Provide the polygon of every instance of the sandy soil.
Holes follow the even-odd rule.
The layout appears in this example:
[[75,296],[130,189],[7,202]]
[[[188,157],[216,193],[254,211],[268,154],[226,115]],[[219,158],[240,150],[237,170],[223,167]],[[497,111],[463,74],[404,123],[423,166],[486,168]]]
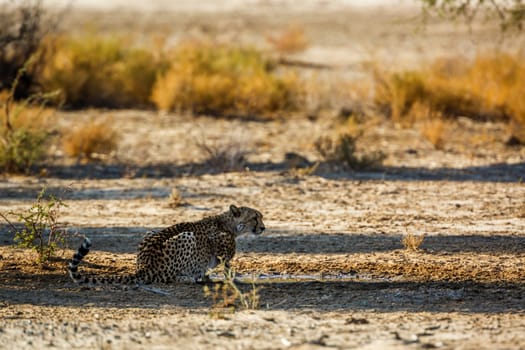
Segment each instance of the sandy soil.
[[[0,178],[0,213],[27,209],[42,186],[62,197],[68,206],[59,216],[70,232],[69,248],[44,270],[33,263],[33,253],[14,247],[8,224],[0,223],[0,348],[28,348],[151,349],[178,348],[201,349],[315,349],[319,348],[400,349],[525,349],[525,147],[506,147],[506,126],[496,123],[480,124],[461,119],[450,125],[445,146],[437,151],[416,128],[403,129],[384,121],[368,129],[359,142],[360,151],[382,150],[387,156],[381,169],[363,172],[337,171],[322,162],[312,175],[295,167],[321,161],[312,142],[329,131],[336,118],[309,119],[302,116],[266,122],[228,120],[137,111],[92,111],[60,113],[58,126],[68,128],[87,118],[110,118],[118,125],[121,139],[117,153],[100,163],[80,164],[64,158],[59,149],[50,149],[54,157],[39,176]],[[238,252],[232,264],[246,281],[239,288],[250,291],[252,277],[260,289],[260,309],[232,312],[212,310],[213,301],[204,295],[203,285],[157,285],[169,295],[161,295],[141,289],[80,289],[67,278],[64,265],[85,234],[95,243],[83,266],[85,272],[98,274],[133,271],[136,247],[147,230],[222,212],[232,203],[256,207],[264,214],[267,231],[261,237],[245,236],[238,239]],[[332,10],[315,21],[309,12],[291,11],[292,17],[312,26],[307,30],[318,34],[305,58],[322,59],[318,52],[336,52],[344,47],[343,33],[352,25],[334,19],[345,15]],[[252,35],[286,18],[261,1],[265,16],[234,17],[227,11],[218,17],[229,29],[236,23]],[[246,158],[237,171],[222,174],[208,160],[199,143],[213,148],[246,151]],[[418,46],[387,26],[370,31],[370,41],[386,52],[402,42],[416,55]],[[425,236],[418,252],[405,249],[401,240],[408,233]],[[437,48],[446,48],[447,39],[466,49],[461,38],[437,31]],[[182,197],[182,203],[175,207],[170,195],[175,188]],[[209,16],[202,12],[192,17],[198,27]],[[369,14],[356,23],[359,31],[374,14]],[[288,152],[299,154],[307,161],[291,161]],[[326,41],[331,23],[334,41]],[[191,21],[184,14],[177,25]]]
[[[525,274],[525,187],[519,179],[524,173],[524,149],[504,147],[503,142],[494,142],[483,151],[459,152],[465,145],[451,137],[447,151],[434,151],[415,130],[375,129],[374,144],[388,141],[391,150],[382,170],[374,172],[346,173],[319,170],[312,175],[302,176],[288,165],[283,154],[294,150],[316,161],[313,151],[303,144],[319,123],[301,119],[263,123],[197,119],[209,127],[199,131],[207,141],[232,129],[252,136],[241,145],[255,150],[248,157],[246,168],[256,169],[223,174],[208,167],[201,149],[187,140],[195,129],[188,118],[131,111],[112,113],[114,118],[128,118],[122,148],[112,165],[77,165],[64,162],[48,166],[48,177],[9,177],[1,181],[1,212],[26,209],[41,186],[46,185],[50,191],[62,196],[68,205],[61,215],[72,236],[69,244],[75,248],[84,233],[94,240],[94,249],[86,260],[85,270],[94,273],[132,271],[136,246],[146,230],[221,212],[232,202],[259,208],[264,214],[268,232],[259,237],[240,237],[234,267],[249,280],[252,275],[260,287],[261,309],[224,314],[224,320],[210,317],[212,300],[204,296],[203,285],[156,286],[170,293],[167,297],[142,290],[86,290],[75,287],[65,274],[63,259],[43,271],[31,263],[30,252],[12,248],[7,225],[3,225],[0,252],[1,308],[0,345],[21,348],[59,347],[118,348],[162,348],[173,346],[196,348],[407,348],[519,348],[525,346],[524,282]],[[408,232],[426,237],[418,252],[411,252],[403,248],[402,237]],[[176,188],[184,199],[181,206],[171,207],[170,193]],[[64,123],[79,117],[75,113],[63,114]],[[406,144],[407,133],[414,135],[414,144]],[[433,158],[435,167],[423,167]],[[470,134],[475,135],[477,126],[472,124]],[[268,146],[255,147],[264,140]],[[67,250],[64,259],[73,253]]]

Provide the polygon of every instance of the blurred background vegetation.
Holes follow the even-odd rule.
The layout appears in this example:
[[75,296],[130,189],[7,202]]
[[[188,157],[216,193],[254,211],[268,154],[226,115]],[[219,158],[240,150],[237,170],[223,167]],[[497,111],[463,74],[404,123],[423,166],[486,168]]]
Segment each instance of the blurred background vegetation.
[[[499,50],[480,49],[473,55],[452,54],[405,67],[393,67],[373,58],[364,60],[360,66],[363,79],[336,73],[325,78],[323,72],[338,68],[323,62],[312,62],[301,58],[301,53],[312,47],[305,25],[294,23],[278,28],[254,42],[221,37],[220,28],[214,28],[214,35],[205,35],[210,29],[205,27],[199,35],[178,36],[176,41],[169,30],[158,28],[147,33],[131,30],[113,30],[94,25],[72,28],[68,8],[50,11],[40,0],[6,1],[0,4],[0,84],[1,120],[0,167],[7,172],[26,172],[45,155],[44,149],[50,138],[60,136],[65,154],[89,161],[115,149],[118,137],[111,122],[87,124],[66,132],[56,130],[47,120],[53,110],[98,108],[154,110],[229,118],[269,120],[295,115],[318,119],[329,113],[341,116],[345,125],[354,124],[354,130],[338,126],[335,138],[316,142],[322,158],[357,166],[371,162],[357,162],[353,151],[360,132],[355,132],[355,125],[370,117],[381,117],[406,127],[420,125],[422,132],[435,147],[442,147],[447,121],[462,117],[482,122],[504,122],[509,130],[509,144],[525,144],[525,61],[520,47],[506,46]],[[481,35],[500,35],[502,39],[520,37],[525,10],[521,1],[448,1],[423,0],[414,2],[420,21],[409,20],[415,32],[438,18],[465,23],[473,31],[484,22],[499,27],[498,33],[482,28]],[[379,160],[383,157],[377,154],[370,158]]]

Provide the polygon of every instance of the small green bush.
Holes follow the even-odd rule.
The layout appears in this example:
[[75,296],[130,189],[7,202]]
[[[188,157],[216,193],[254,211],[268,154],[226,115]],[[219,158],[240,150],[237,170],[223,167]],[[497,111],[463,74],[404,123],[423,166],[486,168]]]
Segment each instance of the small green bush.
[[55,256],[56,251],[59,247],[64,246],[66,237],[66,230],[59,222],[59,217],[60,211],[65,205],[61,199],[51,195],[47,195],[45,186],[39,193],[36,200],[28,211],[17,215],[19,220],[23,225],[23,229],[15,231],[15,242],[22,247],[34,249],[38,255],[38,262],[42,264],[48,262],[51,257]]
[[44,157],[45,153],[45,149],[44,147],[48,139],[48,134],[44,131],[32,130],[28,128],[19,128],[8,133],[8,136],[4,137],[3,141],[0,145],[0,167],[7,173],[28,173],[33,165]]

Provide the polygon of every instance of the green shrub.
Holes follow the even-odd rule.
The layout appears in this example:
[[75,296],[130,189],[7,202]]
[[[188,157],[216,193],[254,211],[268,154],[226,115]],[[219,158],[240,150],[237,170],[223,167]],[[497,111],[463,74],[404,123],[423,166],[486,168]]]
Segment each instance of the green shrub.
[[15,242],[22,247],[34,249],[38,255],[38,262],[43,264],[49,261],[49,259],[55,255],[57,249],[65,244],[66,234],[66,230],[59,222],[59,217],[60,211],[65,205],[61,199],[54,196],[46,194],[45,186],[39,193],[36,200],[28,211],[17,214],[19,220],[23,225],[23,229],[15,231]]
[[43,158],[45,154],[45,151],[44,147],[48,138],[48,134],[44,131],[32,130],[28,128],[17,128],[15,131],[9,132],[0,146],[0,167],[2,167],[3,171],[9,173],[29,173],[31,166]]

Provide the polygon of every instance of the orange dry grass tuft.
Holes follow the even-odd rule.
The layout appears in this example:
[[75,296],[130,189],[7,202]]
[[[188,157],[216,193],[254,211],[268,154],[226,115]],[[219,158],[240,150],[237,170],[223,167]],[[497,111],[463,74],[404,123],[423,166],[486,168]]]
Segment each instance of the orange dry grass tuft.
[[76,108],[89,107],[110,107],[114,108],[133,107],[143,107],[151,105],[150,96],[152,87],[158,74],[165,69],[166,64],[149,50],[130,47],[129,43],[123,38],[113,38],[103,37],[92,34],[78,38],[62,36],[50,39],[44,42],[44,56],[43,65],[38,74],[39,83],[51,90],[60,90],[65,100],[65,104]]
[[405,236],[403,236],[402,241],[402,243],[406,250],[413,251],[418,251],[425,238],[424,235],[415,235],[411,233],[407,232]]
[[63,147],[64,151],[68,156],[75,157],[85,161],[90,160],[103,158],[116,150],[117,146],[118,136],[112,124],[109,120],[101,121],[96,121],[92,120],[78,127],[63,137]]
[[49,142],[51,134],[50,129],[51,124],[49,120],[54,113],[54,109],[44,108],[44,101],[38,106],[30,103],[38,99],[34,96],[23,101],[15,102],[12,100],[14,88],[9,92],[0,92],[0,171],[4,171],[8,173],[29,173],[32,166],[45,158],[46,152],[46,146]]
[[522,125],[525,123],[525,61],[522,56],[499,53],[494,54],[480,54],[472,61],[465,59],[443,59],[437,60],[424,70],[387,74],[376,72],[376,82],[375,103],[395,121],[401,121],[411,117],[411,111],[416,104],[428,107],[433,112],[441,114],[445,117],[453,117],[464,116],[477,120],[512,120]]
[[307,38],[303,27],[298,25],[291,25],[278,35],[276,36],[268,36],[267,39],[269,43],[273,46],[276,51],[282,54],[286,54],[299,52],[304,50],[308,47],[309,43]]
[[447,127],[446,122],[442,119],[431,119],[424,122],[421,127],[421,132],[424,137],[437,149],[442,149],[444,145],[446,131]]
[[273,63],[256,50],[229,46],[197,43],[188,43],[180,46],[172,54],[173,58],[170,67],[167,72],[158,78],[153,89],[152,99],[158,108],[164,110],[183,110],[199,114],[247,116],[266,116],[279,111],[296,109],[303,92],[295,74],[291,73],[278,75],[274,70]]

